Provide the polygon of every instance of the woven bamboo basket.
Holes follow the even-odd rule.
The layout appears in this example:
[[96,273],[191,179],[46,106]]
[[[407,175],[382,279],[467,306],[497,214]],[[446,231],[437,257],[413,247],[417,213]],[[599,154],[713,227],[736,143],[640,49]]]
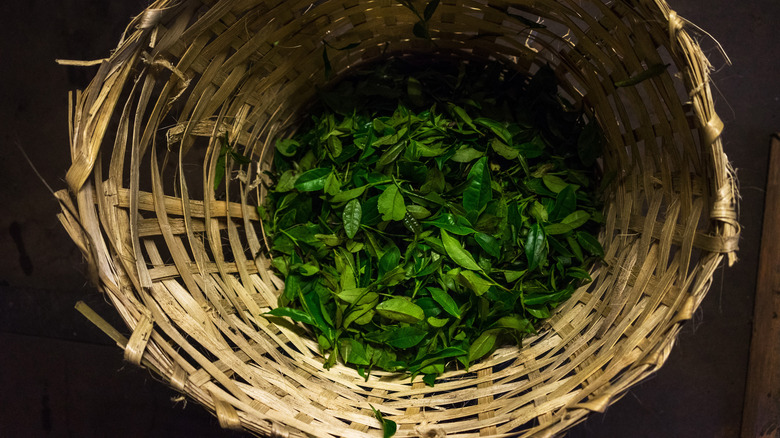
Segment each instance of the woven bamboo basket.
[[[80,305],[123,348],[126,361],[153,371],[172,387],[216,413],[221,426],[273,437],[323,436],[342,437],[382,436],[370,404],[399,425],[397,437],[556,436],[594,412],[601,412],[666,361],[682,324],[690,319],[704,297],[723,258],[734,263],[739,231],[736,215],[736,181],[719,139],[723,126],[715,112],[709,80],[710,65],[688,30],[696,29],[661,0],[442,0],[428,25],[432,41],[412,36],[417,17],[396,1],[158,0],[130,23],[120,43],[85,90],[72,94],[69,188],[57,194],[63,208],[59,218],[88,261],[90,277],[110,299],[132,333],[128,339]],[[431,387],[405,376],[376,372],[366,380],[342,364],[325,371],[317,345],[304,331],[272,324],[259,315],[274,307],[283,282],[272,273],[265,255],[263,230],[255,208],[266,192],[263,171],[269,168],[275,138],[292,133],[326,79],[323,42],[339,48],[359,41],[353,49],[329,52],[334,77],[347,75],[358,66],[391,54],[426,53],[502,62],[530,73],[549,63],[559,80],[562,95],[582,106],[600,125],[608,141],[601,164],[618,174],[604,200],[605,225],[599,237],[607,256],[590,270],[594,281],[578,289],[522,347],[505,345],[467,370],[449,370]],[[213,186],[220,137],[227,132],[256,163],[228,169],[224,192],[215,193]],[[628,88],[613,85],[659,63],[671,64],[665,72]]]

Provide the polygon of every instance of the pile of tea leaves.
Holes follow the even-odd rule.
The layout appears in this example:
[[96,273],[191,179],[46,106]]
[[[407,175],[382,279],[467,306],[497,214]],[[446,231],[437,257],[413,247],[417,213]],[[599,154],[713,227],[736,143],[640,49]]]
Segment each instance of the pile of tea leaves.
[[528,77],[499,65],[441,61],[391,60],[353,75],[321,95],[320,103],[310,111],[311,119],[294,137],[276,140],[272,188],[258,210],[263,221],[274,269],[286,285],[276,308],[266,314],[272,321],[284,316],[310,327],[330,368],[338,359],[352,366],[365,378],[373,368],[419,375],[429,384],[450,365],[468,366],[506,342],[519,343],[582,283],[590,281],[588,270],[604,253],[595,235],[603,221],[597,195],[595,163],[600,154],[602,136],[596,124],[584,122],[583,114],[559,96],[554,73],[547,67]]

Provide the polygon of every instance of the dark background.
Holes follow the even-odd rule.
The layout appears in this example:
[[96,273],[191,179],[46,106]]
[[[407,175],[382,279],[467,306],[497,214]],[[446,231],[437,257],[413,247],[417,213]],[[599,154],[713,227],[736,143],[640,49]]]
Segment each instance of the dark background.
[[[24,149],[47,182],[57,190],[66,186],[63,179],[69,163],[67,114],[69,89],[83,88],[97,69],[57,66],[55,58],[87,60],[105,57],[115,47],[126,24],[148,4],[144,1],[74,0],[44,1],[1,0],[0,9],[0,216],[0,437],[61,436],[86,437],[241,436],[220,430],[215,419],[196,404],[173,400],[177,394],[155,380],[149,373],[123,363],[121,350],[72,308],[76,301],[83,300],[118,327],[123,328],[104,298],[86,282],[80,255],[55,218],[59,206],[19,153]],[[732,0],[670,0],[674,10],[712,34],[722,44],[734,64],[729,68],[710,37],[701,34],[700,42],[716,70],[714,74],[716,107],[727,128],[723,135],[724,149],[738,171],[742,198],[740,262],[732,268],[717,270],[710,292],[693,319],[684,328],[666,365],[655,375],[630,390],[621,401],[572,430],[569,437],[737,437],[740,426],[748,357],[770,135],[780,129],[780,97],[777,23],[780,18],[780,2],[773,0],[739,2]]]

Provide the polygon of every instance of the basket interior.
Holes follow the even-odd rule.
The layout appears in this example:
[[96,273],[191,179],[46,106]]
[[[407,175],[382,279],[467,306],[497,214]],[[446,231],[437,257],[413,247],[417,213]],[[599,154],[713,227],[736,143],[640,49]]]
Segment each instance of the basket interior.
[[[91,277],[109,297],[133,334],[122,343],[127,361],[150,368],[172,386],[215,412],[222,426],[272,436],[381,436],[381,427],[369,404],[400,425],[397,436],[554,435],[585,419],[589,412],[600,411],[665,362],[681,323],[689,320],[709,287],[712,274],[725,255],[732,261],[737,239],[734,181],[718,139],[722,125],[714,112],[708,79],[709,63],[664,1],[550,1],[442,0],[428,24],[431,40],[415,37],[411,29],[420,18],[395,1],[158,1],[137,17],[89,87],[76,95],[72,117],[72,164],[67,177],[71,192],[58,195],[65,206],[61,220],[89,262]],[[504,346],[469,369],[448,371],[430,388],[419,379],[375,371],[367,381],[342,364],[325,371],[317,345],[299,326],[269,324],[260,314],[273,307],[284,283],[268,268],[262,224],[254,207],[264,198],[275,138],[293,133],[320,88],[379,58],[412,53],[463,58],[473,62],[495,60],[530,74],[549,63],[558,78],[563,96],[581,106],[601,127],[608,141],[600,165],[615,177],[604,202],[606,225],[599,236],[607,256],[591,270],[593,282],[578,289],[524,346]],[[260,164],[229,168],[224,191],[214,192],[213,183],[221,136],[226,132]],[[670,64],[666,72],[630,87],[614,85],[658,64]],[[336,48],[359,42],[353,49],[327,51],[333,75],[326,77],[323,41]]]

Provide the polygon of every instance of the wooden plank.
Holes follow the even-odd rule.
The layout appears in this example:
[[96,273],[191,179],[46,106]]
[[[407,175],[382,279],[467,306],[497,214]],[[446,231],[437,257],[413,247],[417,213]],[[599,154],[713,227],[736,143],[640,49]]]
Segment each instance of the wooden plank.
[[780,136],[775,134],[771,146],[763,225],[756,291],[753,328],[741,434],[741,438],[780,438],[780,432]]

